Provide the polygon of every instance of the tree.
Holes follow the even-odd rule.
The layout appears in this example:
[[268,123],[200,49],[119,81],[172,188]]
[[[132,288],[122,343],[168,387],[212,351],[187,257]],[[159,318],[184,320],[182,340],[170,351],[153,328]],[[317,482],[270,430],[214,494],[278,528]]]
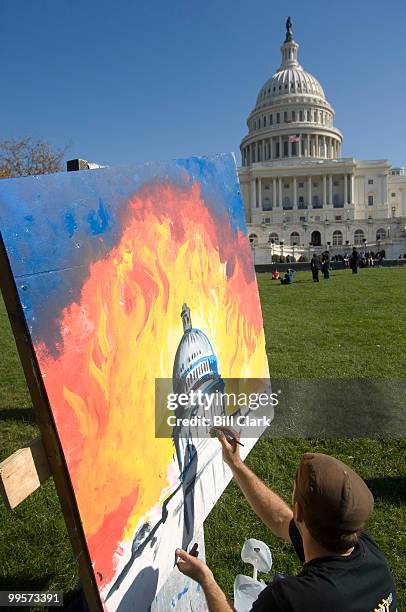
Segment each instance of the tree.
[[6,140],[0,143],[0,178],[12,178],[22,176],[34,175],[58,172],[63,170],[62,159],[67,149],[53,149],[49,143],[41,140],[34,141],[30,136],[19,140]]

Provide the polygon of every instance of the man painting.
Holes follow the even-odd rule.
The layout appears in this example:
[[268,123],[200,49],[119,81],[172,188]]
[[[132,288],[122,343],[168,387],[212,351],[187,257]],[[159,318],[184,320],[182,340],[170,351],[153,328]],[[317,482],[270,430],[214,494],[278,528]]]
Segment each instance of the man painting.
[[[252,606],[252,612],[366,612],[379,611],[396,612],[398,608],[396,589],[384,555],[374,541],[364,530],[364,525],[372,513],[374,501],[371,492],[363,480],[352,469],[333,457],[319,453],[304,453],[296,472],[293,485],[292,509],[274,492],[267,487],[240,459],[238,445],[222,435],[219,439],[222,445],[223,458],[232,471],[235,480],[253,510],[274,534],[292,544],[303,566],[299,574],[275,580],[265,587]],[[185,551],[177,549],[179,570],[200,583],[205,592],[208,612],[231,612],[232,608],[207,565]]]

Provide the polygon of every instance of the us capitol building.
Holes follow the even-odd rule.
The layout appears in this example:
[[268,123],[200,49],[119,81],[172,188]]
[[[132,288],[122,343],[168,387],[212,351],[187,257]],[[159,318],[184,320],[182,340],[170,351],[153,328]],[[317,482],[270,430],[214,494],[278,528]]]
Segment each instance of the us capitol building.
[[242,166],[239,170],[241,189],[251,242],[255,249],[256,263],[270,262],[272,253],[301,255],[328,248],[332,254],[343,254],[354,245],[371,250],[385,249],[386,256],[395,258],[406,252],[406,177],[403,168],[394,168],[385,160],[364,161],[341,157],[342,133],[334,124],[334,112],[319,82],[298,63],[298,44],[293,38],[292,23],[289,17],[286,24],[286,37],[281,47],[282,61],[276,72],[260,89],[255,106],[247,119],[248,133],[241,142]]

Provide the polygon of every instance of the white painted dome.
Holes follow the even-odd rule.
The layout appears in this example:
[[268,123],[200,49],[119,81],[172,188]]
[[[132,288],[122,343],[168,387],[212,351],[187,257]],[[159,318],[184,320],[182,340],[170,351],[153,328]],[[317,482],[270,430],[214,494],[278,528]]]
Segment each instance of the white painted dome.
[[294,157],[303,158],[333,159],[339,157],[341,153],[342,134],[334,125],[334,110],[329,103],[319,81],[299,64],[298,59],[299,45],[293,38],[291,17],[286,21],[286,37],[280,48],[282,57],[280,66],[273,75],[261,88],[256,99],[256,103],[247,120],[248,133],[241,142],[242,166],[249,166],[254,163],[280,161]]
[[314,76],[307,72],[298,64],[296,67],[284,68],[280,69],[264,84],[259,93],[257,99],[257,106],[266,104],[269,105],[283,96],[292,95],[307,95],[320,98],[325,100],[325,95],[322,87],[318,81]]
[[210,380],[219,379],[217,359],[212,346],[208,338],[201,330],[192,327],[190,315],[190,310],[185,303],[182,309],[182,316],[184,332],[176,352],[173,369],[173,387],[175,393],[180,393],[189,392],[191,389],[199,387],[205,381]]

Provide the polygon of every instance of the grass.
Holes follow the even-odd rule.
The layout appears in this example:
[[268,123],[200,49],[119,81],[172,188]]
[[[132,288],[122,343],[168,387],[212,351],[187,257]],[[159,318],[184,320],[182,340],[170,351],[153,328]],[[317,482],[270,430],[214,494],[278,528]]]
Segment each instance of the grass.
[[[382,379],[382,385],[390,384],[389,379],[401,376],[406,366],[406,345],[404,288],[406,279],[406,268],[363,270],[355,277],[346,271],[335,272],[329,281],[312,284],[309,273],[297,273],[293,286],[285,287],[271,281],[269,273],[258,276],[270,367],[274,378],[350,378],[365,377]],[[248,465],[289,502],[293,473],[302,453],[311,449],[335,455],[358,471],[369,483],[376,497],[376,506],[369,530],[386,555],[394,575],[400,598],[400,610],[406,605],[406,507],[406,441],[402,439],[337,438],[333,439],[271,439],[263,438],[248,457]],[[0,589],[12,588],[68,591],[74,587],[77,579],[75,564],[53,483],[49,481],[10,514],[0,503]],[[249,509],[235,485],[231,483],[205,523],[207,560],[224,590],[231,596],[235,575],[248,569],[239,561],[242,544],[248,536],[265,540],[272,549],[275,571],[292,573],[298,570],[298,564],[290,546],[274,538]],[[4,307],[0,300],[0,419],[0,461],[36,436],[37,431],[30,402]]]

